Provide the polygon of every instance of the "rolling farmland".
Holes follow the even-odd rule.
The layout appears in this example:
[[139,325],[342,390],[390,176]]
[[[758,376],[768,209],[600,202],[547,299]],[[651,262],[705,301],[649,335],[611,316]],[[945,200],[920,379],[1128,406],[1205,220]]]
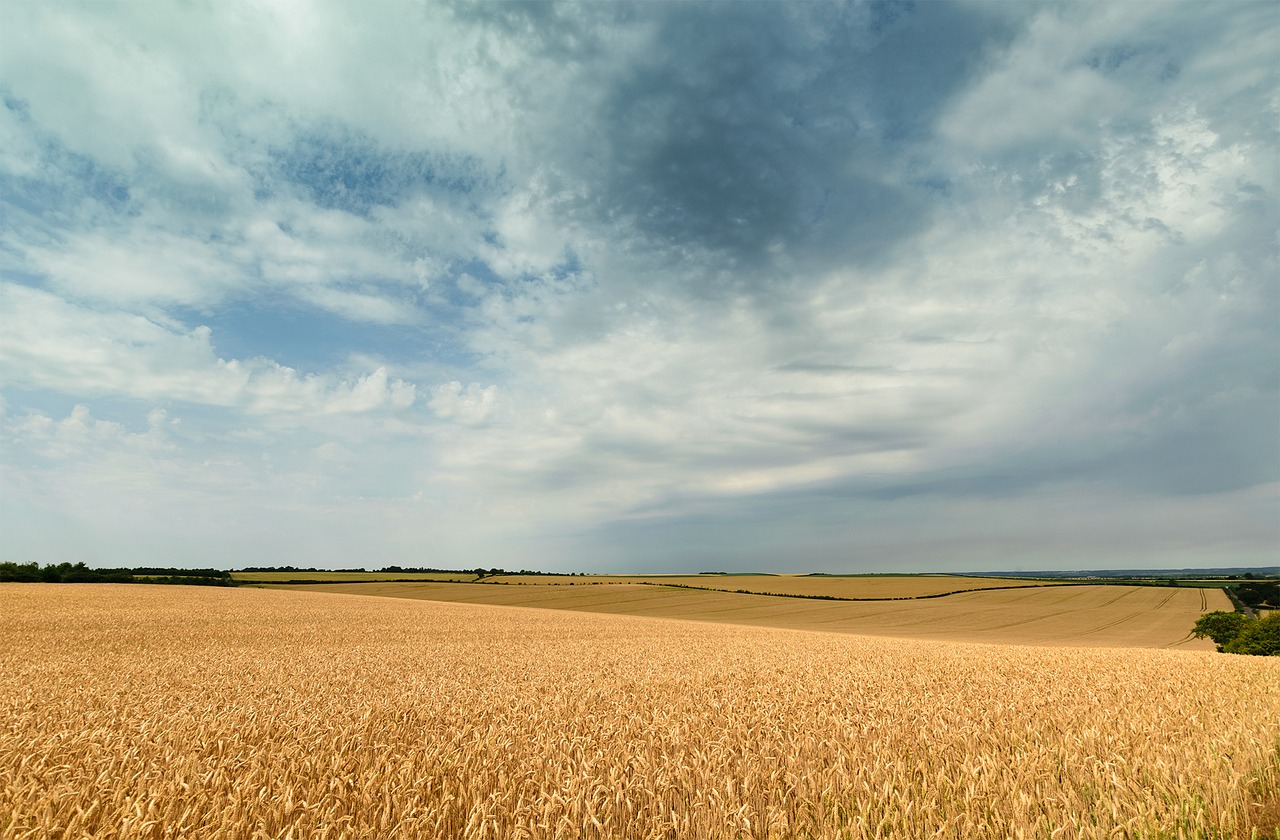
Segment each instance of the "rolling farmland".
[[623,616],[276,590],[5,584],[0,593],[0,838],[21,837],[797,837],[1176,837],[1271,836],[1280,776],[1280,672],[1275,660],[1183,650],[1100,650],[913,641]]
[[517,583],[529,585],[564,585],[568,582],[595,584],[647,583],[656,585],[681,586],[736,592],[857,599],[918,598],[968,590],[1067,585],[1055,580],[1042,580],[974,577],[954,575],[858,575],[854,576],[814,575],[731,575],[706,574],[702,575],[660,575],[648,576],[602,575],[571,578],[543,575],[500,575],[489,579],[495,583]]
[[[1189,630],[1202,611],[1232,608],[1220,590],[1156,587],[1081,585],[987,590],[920,600],[855,602],[795,599],[639,584],[588,584],[537,586],[429,583],[327,584],[314,590],[430,600],[710,621],[762,626],[937,640],[1083,646],[1168,647],[1214,650],[1211,641],[1189,638]],[[872,591],[907,592],[914,578],[887,578],[892,587]],[[933,592],[928,583],[915,591]]]
[[[849,599],[885,599],[929,597],[972,590],[1075,585],[1075,580],[1000,578],[954,575],[800,575],[746,574],[652,575],[597,575],[498,574],[484,576],[483,583],[546,586],[640,584],[687,587],[722,591]],[[285,583],[300,581],[339,583],[424,581],[429,582],[478,582],[475,572],[359,571],[299,571],[237,571],[232,576],[239,583]]]

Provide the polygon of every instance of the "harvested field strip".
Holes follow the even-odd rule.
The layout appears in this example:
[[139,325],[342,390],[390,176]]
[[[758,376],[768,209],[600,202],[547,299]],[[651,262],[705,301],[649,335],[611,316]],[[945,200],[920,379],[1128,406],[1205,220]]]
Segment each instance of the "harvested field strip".
[[1016,590],[986,590],[937,599],[878,602],[803,600],[713,591],[628,584],[609,586],[538,587],[384,583],[299,587],[322,591],[509,606],[635,615],[912,638],[1007,643],[1087,646],[1214,648],[1208,640],[1188,639],[1188,630],[1207,606],[1211,609],[1230,608],[1222,593],[1178,588],[1094,586],[1056,587]]
[[656,838],[830,838],[1144,837],[1247,837],[1269,813],[1250,806],[1256,792],[1280,786],[1280,672],[1275,661],[1187,651],[1054,649],[909,641],[601,615],[302,592],[25,584],[0,588],[0,838],[49,837]]

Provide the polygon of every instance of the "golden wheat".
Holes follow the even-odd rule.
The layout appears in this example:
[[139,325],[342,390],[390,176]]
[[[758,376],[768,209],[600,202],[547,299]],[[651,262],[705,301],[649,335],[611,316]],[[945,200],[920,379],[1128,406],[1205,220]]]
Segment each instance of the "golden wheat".
[[1070,649],[933,643],[604,615],[264,590],[0,584],[0,837],[390,837],[865,838],[1250,836],[1251,801],[1280,782],[1280,662],[1191,651]]

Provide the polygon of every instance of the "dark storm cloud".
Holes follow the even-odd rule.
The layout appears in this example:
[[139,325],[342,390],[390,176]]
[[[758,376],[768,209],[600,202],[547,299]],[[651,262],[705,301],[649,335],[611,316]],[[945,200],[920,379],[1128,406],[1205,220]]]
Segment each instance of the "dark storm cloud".
[[612,81],[594,129],[600,135],[589,209],[599,220],[628,222],[644,235],[649,246],[678,253],[708,252],[725,267],[749,275],[785,254],[810,266],[872,259],[920,228],[928,211],[926,183],[944,183],[919,162],[921,186],[904,184],[887,173],[900,166],[905,148],[928,138],[932,122],[987,50],[1011,36],[1006,29],[948,2],[835,7],[812,4],[688,4],[639,7],[637,16],[657,19],[651,51]]

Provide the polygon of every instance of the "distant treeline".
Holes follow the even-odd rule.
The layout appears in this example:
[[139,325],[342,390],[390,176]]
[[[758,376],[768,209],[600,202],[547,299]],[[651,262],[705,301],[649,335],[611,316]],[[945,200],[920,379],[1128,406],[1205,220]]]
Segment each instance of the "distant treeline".
[[[395,565],[390,565],[372,571],[376,573],[437,574],[457,575],[462,574],[471,574],[482,577],[517,575],[530,576],[555,576],[560,577],[581,576],[585,573],[555,573],[530,570],[511,571],[501,568],[452,569],[429,567],[414,567]],[[372,570],[361,568],[333,569],[310,567],[279,566],[254,566],[243,568],[237,571],[249,573],[292,573],[301,572],[318,573],[322,572],[353,573],[368,573]]]
[[1260,582],[1242,583],[1232,587],[1238,599],[1251,608],[1280,609],[1280,582]]
[[512,576],[516,575],[529,576],[550,576],[554,577],[581,576],[585,573],[563,573],[545,572],[523,569],[519,571],[513,571],[498,567],[486,569],[482,567],[471,569],[440,569],[425,567],[404,567],[396,565],[392,565],[376,570],[380,573],[404,573],[425,574],[429,573],[442,574],[473,574],[480,578],[496,576]]
[[91,583],[137,583],[227,586],[233,585],[229,571],[209,569],[186,569],[147,567],[125,568],[89,568],[83,562],[41,565],[34,563],[18,564],[4,561],[0,566],[0,582]]
[[1149,570],[1133,569],[1055,571],[1012,571],[1004,570],[954,573],[960,576],[977,577],[1012,577],[1032,579],[1069,579],[1080,580],[1102,578],[1108,579],[1147,580],[1155,579],[1218,580],[1232,581],[1280,578],[1280,567],[1247,568],[1241,567],[1218,568],[1153,569]]
[[322,569],[314,567],[274,566],[250,566],[237,570],[243,572],[320,572],[324,571],[333,572],[356,573],[363,573],[368,570],[361,568],[335,569]]

